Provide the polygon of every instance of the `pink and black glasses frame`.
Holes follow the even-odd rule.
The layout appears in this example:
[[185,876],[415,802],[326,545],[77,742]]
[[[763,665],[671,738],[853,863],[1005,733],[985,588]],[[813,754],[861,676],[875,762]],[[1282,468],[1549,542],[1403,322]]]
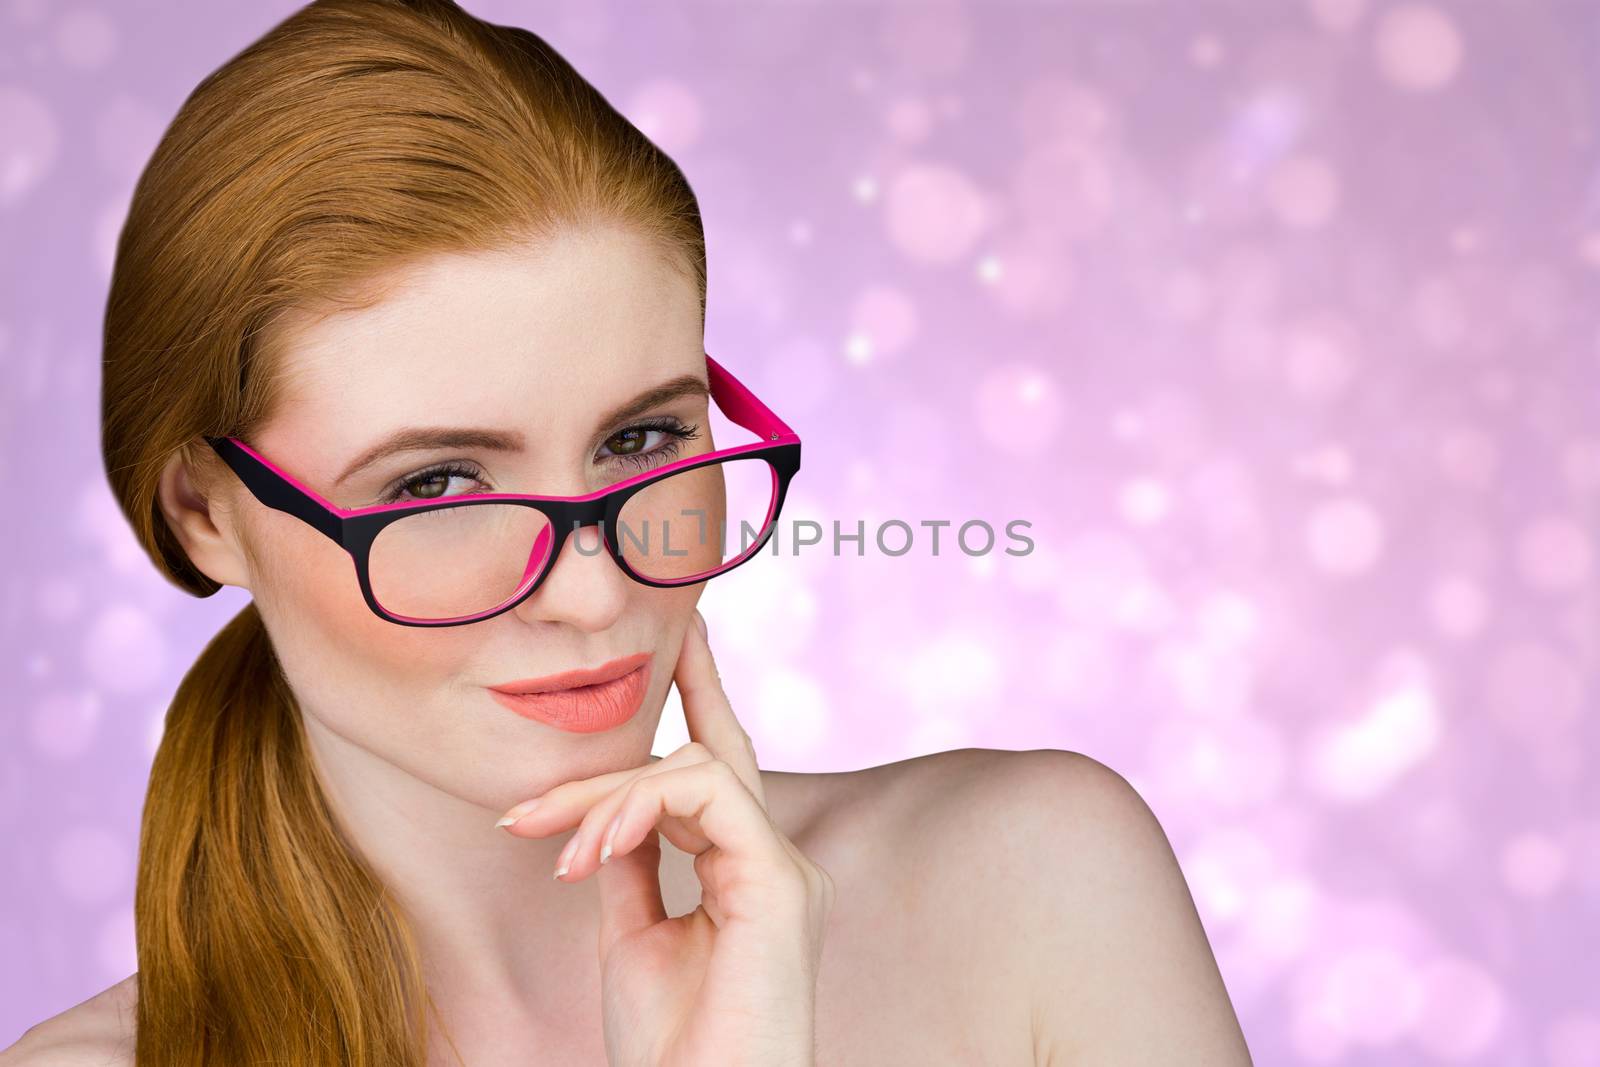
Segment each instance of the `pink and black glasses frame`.
[[[710,397],[731,421],[763,438],[760,442],[726,448],[672,462],[592,493],[570,497],[517,494],[475,494],[436,501],[410,501],[346,510],[329,502],[235,437],[205,437],[260,503],[299,518],[340,545],[353,558],[362,595],[371,610],[386,621],[415,626],[453,626],[484,620],[514,608],[541,586],[571,533],[581,526],[599,525],[610,557],[632,579],[648,586],[667,588],[707,581],[752,558],[770,538],[791,480],[800,467],[801,443],[797,434],[719,363],[706,353]],[[543,564],[523,577],[523,584],[502,604],[477,614],[434,620],[400,615],[382,608],[373,593],[367,564],[373,542],[384,527],[406,515],[445,508],[474,506],[489,503],[521,505],[537,509],[550,520],[533,547],[530,563],[543,551]],[[632,495],[669,475],[738,456],[755,456],[769,463],[774,481],[773,503],[759,536],[746,548],[712,572],[675,580],[652,579],[631,569],[622,554],[618,522],[624,505]]]

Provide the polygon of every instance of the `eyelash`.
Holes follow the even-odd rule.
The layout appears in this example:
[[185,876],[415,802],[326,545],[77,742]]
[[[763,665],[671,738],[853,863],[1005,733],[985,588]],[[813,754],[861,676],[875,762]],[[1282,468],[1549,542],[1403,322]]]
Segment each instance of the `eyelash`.
[[[629,425],[608,436],[607,440],[635,431],[658,431],[669,435],[669,440],[661,446],[646,453],[608,457],[642,469],[657,465],[657,460],[669,461],[676,456],[681,442],[695,439],[699,436],[698,425],[686,425],[671,417]],[[463,477],[481,481],[482,470],[474,463],[463,461],[449,461],[426,468],[390,484],[380,496],[379,504],[400,502],[402,494],[412,486],[440,478]],[[439,500],[447,497],[414,497],[418,500]]]

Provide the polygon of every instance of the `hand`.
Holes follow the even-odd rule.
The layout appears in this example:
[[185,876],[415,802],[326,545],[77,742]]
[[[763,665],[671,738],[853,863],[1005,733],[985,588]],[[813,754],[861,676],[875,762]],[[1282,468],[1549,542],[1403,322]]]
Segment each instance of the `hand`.
[[[707,1064],[814,1065],[815,986],[825,927],[835,894],[832,879],[779,832],[768,813],[753,748],[721,686],[698,610],[680,651],[675,670],[691,741],[651,764],[557,785],[507,829],[520,836],[541,837],[578,827],[558,862],[556,878],[572,883],[598,871],[601,908],[599,938],[604,1036],[608,1062],[616,1067],[696,1067]],[[658,833],[689,854],[702,886],[702,902],[690,913],[669,919],[660,892]],[[508,817],[526,810],[531,801],[512,807]]]

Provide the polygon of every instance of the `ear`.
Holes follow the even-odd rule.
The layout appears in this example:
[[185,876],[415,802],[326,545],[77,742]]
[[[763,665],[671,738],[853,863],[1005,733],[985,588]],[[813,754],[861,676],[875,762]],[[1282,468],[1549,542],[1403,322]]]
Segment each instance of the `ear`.
[[193,452],[188,447],[177,450],[163,469],[158,486],[158,502],[166,521],[194,566],[216,582],[250,589],[250,572],[235,521],[236,514],[223,493],[218,490],[220,462],[203,472],[197,470]]

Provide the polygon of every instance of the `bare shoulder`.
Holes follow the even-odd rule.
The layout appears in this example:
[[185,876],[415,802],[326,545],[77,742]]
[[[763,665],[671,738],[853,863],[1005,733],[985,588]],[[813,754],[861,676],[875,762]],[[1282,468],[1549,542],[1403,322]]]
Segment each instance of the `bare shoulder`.
[[132,1067],[134,1060],[134,1027],[137,977],[136,973],[84,1001],[34,1025],[16,1043],[0,1052],[0,1067]]
[[824,940],[817,991],[818,1063],[1030,1063],[1030,1021],[1026,1004],[1013,997],[994,968],[998,955],[973,941],[970,913],[984,902],[956,870],[970,861],[970,843],[955,834],[932,840],[938,811],[981,781],[994,753],[964,748],[854,770],[820,774],[780,774],[764,777],[769,813],[796,846],[830,875],[836,894]]
[[1053,749],[1014,751],[966,747],[840,774],[810,776],[806,809],[822,866],[838,863],[849,880],[869,867],[868,881],[881,885],[898,913],[896,922],[925,944],[985,975],[997,991],[987,1008],[992,1036],[1017,1036],[1037,1063],[1104,1062],[1135,1064],[1180,1062],[1238,1067],[1251,1061],[1204,929],[1171,846],[1154,812],[1122,774],[1083,753]]
[[998,758],[1017,754],[998,750],[968,748],[928,754],[855,770],[821,773],[761,771],[772,817],[795,840],[805,833],[822,833],[846,821],[859,830],[861,820],[876,821],[914,815],[929,791],[953,787]]
[[1209,941],[1172,846],[1156,814],[1123,775],[1087,755],[1062,749],[1015,751],[981,750],[967,761],[954,795],[941,795],[935,774],[923,789],[937,817],[920,821],[913,837],[925,847],[948,838],[971,850],[972,867],[950,876],[983,905],[974,910],[985,937],[1001,949],[1000,971],[1017,976],[1016,995],[1030,1003],[1036,1063],[1093,1062],[1246,1067],[1252,1062]]

